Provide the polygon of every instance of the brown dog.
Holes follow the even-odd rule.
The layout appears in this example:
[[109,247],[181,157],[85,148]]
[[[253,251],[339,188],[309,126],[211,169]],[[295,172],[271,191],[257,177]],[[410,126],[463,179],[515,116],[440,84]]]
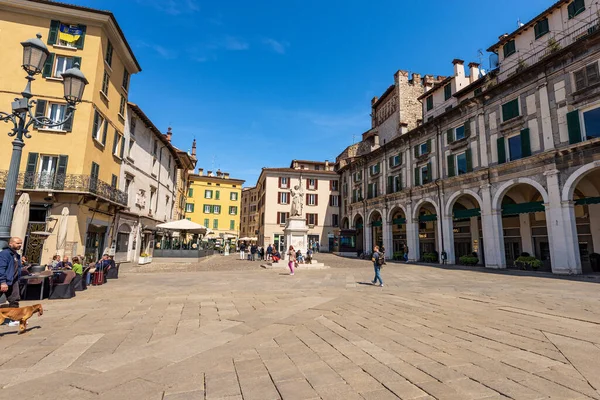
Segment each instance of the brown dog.
[[41,304],[36,304],[36,305],[17,308],[0,308],[0,324],[4,322],[5,319],[9,319],[20,322],[19,327],[19,334],[24,334],[27,326],[27,321],[33,314],[37,312],[40,317],[43,313],[43,309]]

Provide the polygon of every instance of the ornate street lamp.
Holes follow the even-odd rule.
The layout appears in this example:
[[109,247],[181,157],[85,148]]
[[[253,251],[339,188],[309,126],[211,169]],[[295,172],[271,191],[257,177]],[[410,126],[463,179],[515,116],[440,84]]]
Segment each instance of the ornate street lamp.
[[55,121],[43,116],[37,117],[31,112],[36,103],[31,93],[31,81],[36,80],[34,76],[42,72],[46,61],[50,53],[47,47],[41,40],[41,35],[37,33],[36,38],[27,40],[21,43],[23,47],[23,60],[22,67],[27,73],[27,84],[25,90],[21,93],[23,97],[15,99],[12,103],[12,113],[0,112],[0,121],[13,124],[12,130],[8,135],[15,138],[12,143],[13,149],[3,199],[2,208],[0,214],[0,249],[6,248],[8,244],[18,177],[23,148],[25,144],[22,138],[30,138],[29,129],[34,123],[47,127],[53,127],[62,125],[72,117],[75,105],[82,101],[84,89],[88,82],[77,64],[72,68],[63,73],[64,97],[68,104],[68,112],[63,121]]

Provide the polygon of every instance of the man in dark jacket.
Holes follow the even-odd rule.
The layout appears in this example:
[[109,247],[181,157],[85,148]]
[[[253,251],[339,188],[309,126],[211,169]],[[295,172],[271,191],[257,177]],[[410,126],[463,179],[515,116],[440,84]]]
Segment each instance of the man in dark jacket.
[[22,267],[21,256],[16,252],[22,248],[22,239],[17,237],[12,237],[9,239],[8,248],[0,251],[0,293],[4,294],[9,304],[0,305],[1,308],[18,308],[20,299],[19,282]]

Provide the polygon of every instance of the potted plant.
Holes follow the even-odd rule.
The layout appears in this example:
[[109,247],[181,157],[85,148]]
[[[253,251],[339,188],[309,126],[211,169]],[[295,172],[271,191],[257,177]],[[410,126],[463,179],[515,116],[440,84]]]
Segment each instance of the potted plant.
[[438,261],[438,257],[436,253],[424,253],[423,258],[423,262],[430,263],[435,263]]
[[150,254],[146,253],[141,253],[139,258],[138,263],[140,265],[147,264],[151,262],[152,262],[152,257]]
[[471,255],[465,255],[460,257],[459,258],[459,262],[463,265],[470,266],[474,266],[478,264],[479,263],[479,259],[478,258]]
[[543,266],[543,262],[529,255],[529,253],[523,252],[515,261],[515,265],[516,267],[524,270],[529,268],[533,270],[537,270]]
[[547,47],[550,53],[552,53],[560,49],[560,44],[556,39],[552,37],[548,41]]

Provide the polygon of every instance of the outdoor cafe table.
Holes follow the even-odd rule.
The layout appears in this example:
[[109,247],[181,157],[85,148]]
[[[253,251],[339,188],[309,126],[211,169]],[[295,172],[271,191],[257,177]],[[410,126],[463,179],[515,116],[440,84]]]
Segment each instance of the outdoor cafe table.
[[[52,277],[53,279],[53,275],[51,272],[50,274],[46,273],[35,273],[37,274],[27,275],[21,276],[20,280],[30,281],[28,280],[35,279],[40,279],[42,280],[41,285],[40,296],[40,300],[43,300],[45,283],[47,279],[50,286],[51,282]],[[26,298],[28,287],[29,285],[27,281],[25,288],[24,297]]]

